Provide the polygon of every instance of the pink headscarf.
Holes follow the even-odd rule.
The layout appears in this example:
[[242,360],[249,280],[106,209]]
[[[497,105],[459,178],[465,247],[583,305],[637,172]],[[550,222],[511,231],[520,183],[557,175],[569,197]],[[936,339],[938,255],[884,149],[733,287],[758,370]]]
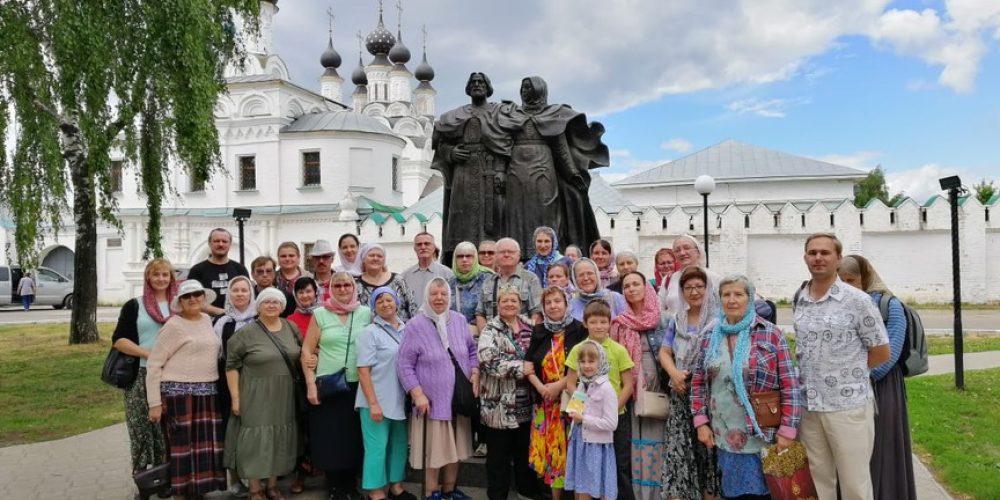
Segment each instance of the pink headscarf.
[[[643,280],[644,284],[644,294],[642,306],[638,314],[630,307],[626,308],[622,313],[613,320],[610,335],[611,339],[625,347],[635,365],[632,370],[634,383],[633,394],[635,395],[637,390],[645,387],[641,366],[642,358],[641,336],[639,332],[654,330],[660,322],[661,316],[659,301],[657,294],[652,286]],[[652,353],[655,361],[657,353]]]
[[[357,287],[353,278],[348,272],[336,272],[330,279],[331,292],[329,297],[324,301],[323,305],[325,309],[338,314],[349,314],[356,310],[360,305]],[[345,303],[336,300],[332,291],[333,283],[339,278],[345,278],[351,283],[352,295],[349,302]]]

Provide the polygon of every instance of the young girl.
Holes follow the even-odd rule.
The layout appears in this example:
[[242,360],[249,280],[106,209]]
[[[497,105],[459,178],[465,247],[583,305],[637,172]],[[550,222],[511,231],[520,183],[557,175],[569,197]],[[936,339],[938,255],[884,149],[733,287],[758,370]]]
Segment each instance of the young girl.
[[[611,309],[604,301],[596,300],[587,304],[584,310],[584,324],[588,331],[588,339],[602,347],[609,365],[608,380],[617,397],[618,417],[614,431],[613,439],[617,471],[617,496],[623,500],[633,500],[631,465],[631,431],[630,418],[625,413],[627,402],[631,399],[633,392],[633,380],[632,369],[634,364],[627,350],[620,344],[610,339]],[[567,357],[566,364],[568,369],[566,389],[571,390],[577,387],[579,351],[583,343],[573,348]]]
[[[565,485],[567,489],[576,491],[576,500],[587,500],[594,498],[613,500],[617,499],[617,468],[613,444],[613,433],[617,426],[618,418],[617,396],[609,381],[609,361],[604,349],[595,340],[586,340],[577,347],[580,385],[576,392],[586,394],[582,412],[570,410],[573,425],[569,444]],[[580,398],[579,393],[573,397]]]

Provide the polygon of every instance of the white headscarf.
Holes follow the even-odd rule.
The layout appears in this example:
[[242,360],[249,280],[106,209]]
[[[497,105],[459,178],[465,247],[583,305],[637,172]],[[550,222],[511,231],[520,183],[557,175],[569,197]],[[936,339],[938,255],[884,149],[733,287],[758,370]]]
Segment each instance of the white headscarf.
[[[225,324],[231,321],[235,322],[235,329],[238,330],[253,321],[257,315],[255,293],[253,284],[248,277],[242,276],[236,276],[229,281],[224,307],[224,314],[218,319],[213,327],[217,335],[221,338]],[[240,281],[245,281],[249,287],[250,291],[249,303],[243,311],[239,311],[231,301],[233,285]]]
[[[435,277],[425,285],[424,296],[424,303],[420,306],[423,313],[434,323],[442,343],[446,348],[450,347],[448,338],[447,325],[448,320],[451,314],[451,288],[446,280],[440,277]],[[430,292],[431,286],[442,286],[447,291],[448,299],[443,313],[439,314],[435,313],[430,304]]]
[[334,272],[346,272],[355,277],[362,275],[361,271],[362,255],[361,257],[362,246],[359,239],[352,234],[348,237],[352,237],[357,242],[359,247],[354,261],[348,261],[340,249],[340,241],[338,241],[337,256],[338,263],[334,266]]

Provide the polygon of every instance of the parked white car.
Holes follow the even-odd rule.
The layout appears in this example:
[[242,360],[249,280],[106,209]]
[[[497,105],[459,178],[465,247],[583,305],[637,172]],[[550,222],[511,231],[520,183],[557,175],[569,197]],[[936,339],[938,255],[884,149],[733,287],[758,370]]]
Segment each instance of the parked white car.
[[[31,273],[37,287],[33,305],[51,305],[54,309],[72,308],[74,304],[73,289],[74,284],[72,280],[53,270],[45,267],[40,267]],[[21,304],[21,299],[17,293],[17,285],[23,274],[19,266],[0,265],[0,305]]]

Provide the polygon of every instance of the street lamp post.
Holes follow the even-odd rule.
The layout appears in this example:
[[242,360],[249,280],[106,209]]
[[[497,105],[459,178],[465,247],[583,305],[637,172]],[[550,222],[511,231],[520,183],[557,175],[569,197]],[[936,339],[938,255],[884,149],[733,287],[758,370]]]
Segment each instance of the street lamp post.
[[715,182],[714,178],[706,174],[698,177],[694,182],[694,186],[697,192],[703,196],[703,217],[704,239],[705,261],[706,268],[709,266],[709,236],[708,213],[708,198],[715,188]]
[[245,208],[234,208],[232,214],[238,225],[239,249],[239,260],[241,265],[245,265],[244,258],[245,254],[244,239],[244,223],[251,218],[252,210]]
[[948,191],[951,215],[952,259],[953,287],[954,339],[955,384],[957,389],[964,390],[963,334],[962,328],[961,294],[960,260],[958,214],[958,197],[966,192],[958,175],[939,179],[941,188]]

